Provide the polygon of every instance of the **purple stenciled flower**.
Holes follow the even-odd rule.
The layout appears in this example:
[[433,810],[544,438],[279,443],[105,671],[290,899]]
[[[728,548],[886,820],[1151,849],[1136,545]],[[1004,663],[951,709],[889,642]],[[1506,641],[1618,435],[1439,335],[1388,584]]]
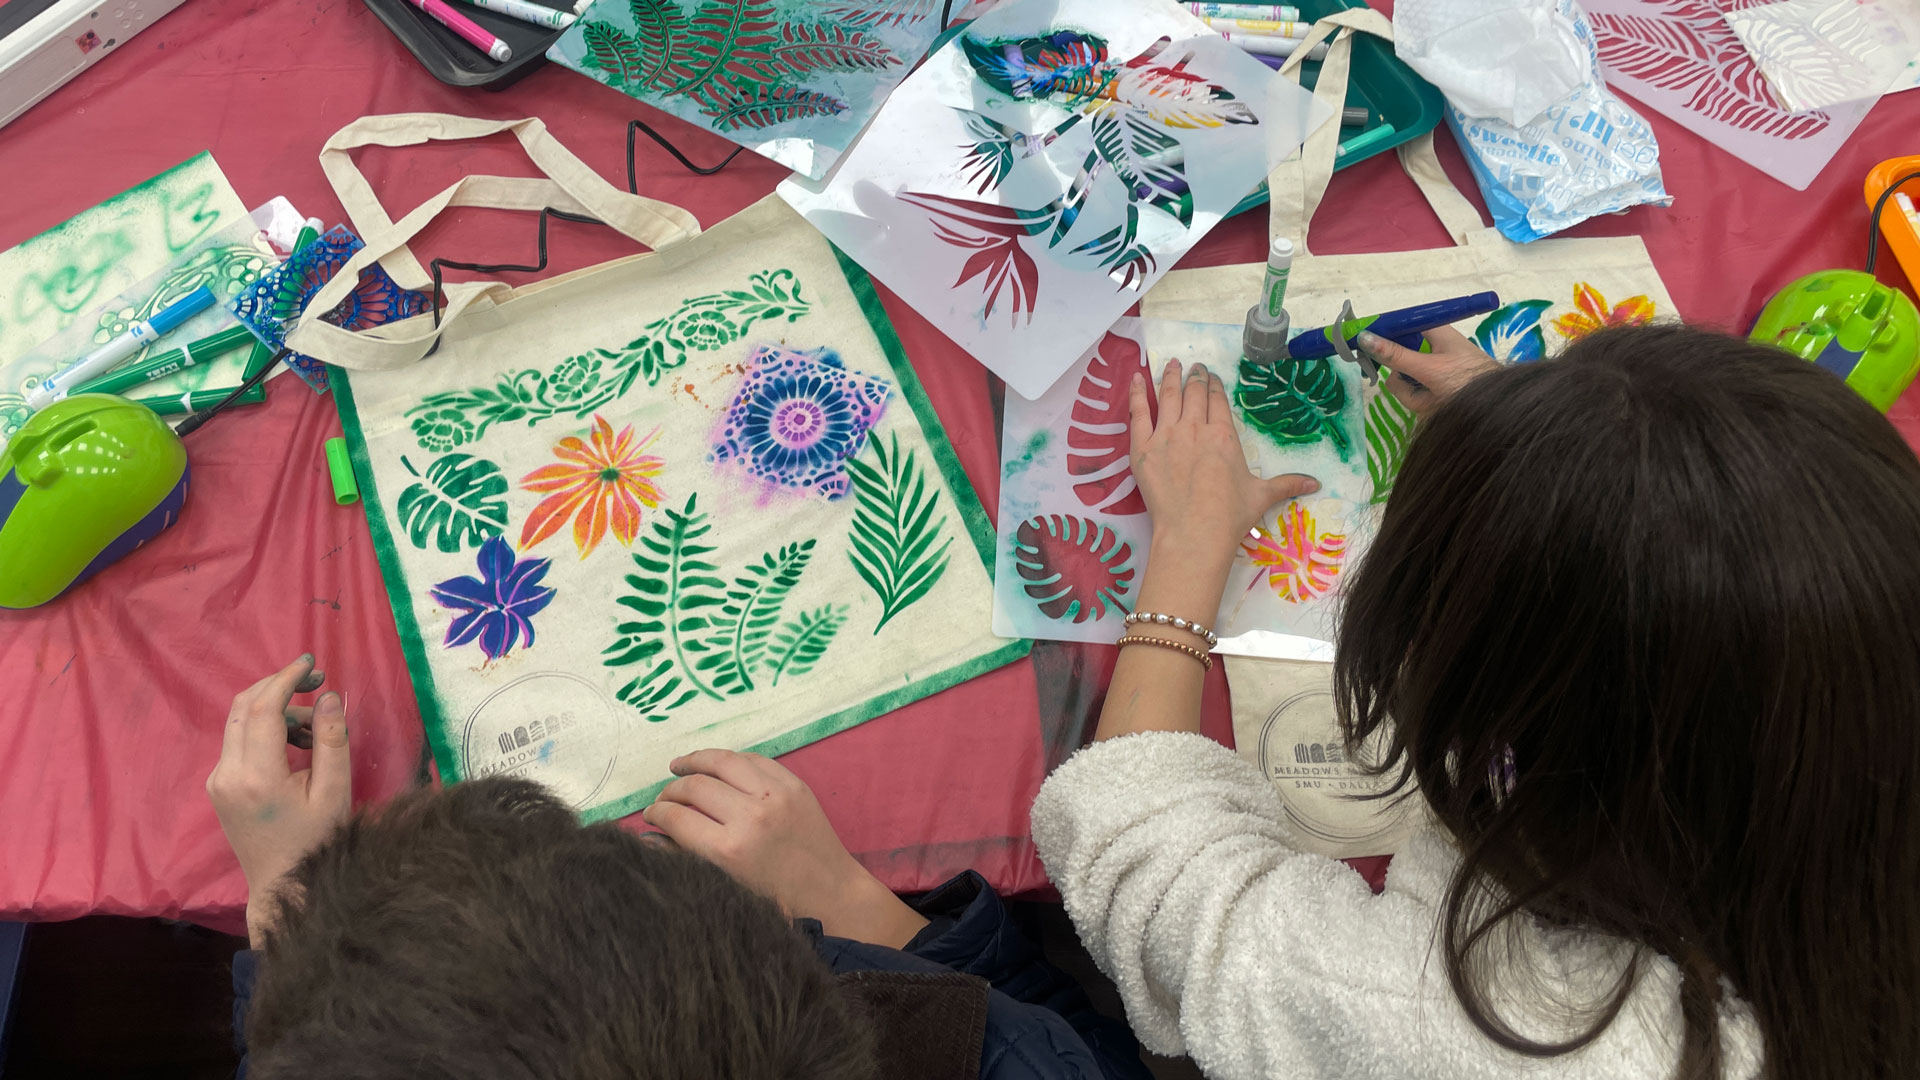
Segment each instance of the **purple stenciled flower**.
[[461,646],[476,639],[490,661],[502,658],[523,640],[530,647],[535,637],[531,617],[547,607],[557,590],[538,584],[550,568],[550,560],[545,558],[517,561],[509,544],[498,535],[485,541],[478,552],[479,578],[464,576],[451,578],[432,587],[430,594],[441,606],[462,612],[452,620],[443,643],[447,647]]
[[727,408],[724,423],[711,455],[715,462],[738,461],[756,476],[777,484],[816,491],[830,499],[840,498],[849,488],[843,462],[859,452],[871,428],[879,419],[893,390],[885,380],[846,369],[837,354],[825,348],[806,352],[762,345],[749,359],[745,376]]

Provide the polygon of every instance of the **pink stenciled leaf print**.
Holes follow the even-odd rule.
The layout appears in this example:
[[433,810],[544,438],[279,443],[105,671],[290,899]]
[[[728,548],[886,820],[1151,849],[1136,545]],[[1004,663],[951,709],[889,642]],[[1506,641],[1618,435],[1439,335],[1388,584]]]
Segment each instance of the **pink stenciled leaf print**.
[[[1078,384],[1067,433],[1067,466],[1070,476],[1087,478],[1075,484],[1073,491],[1082,504],[1115,517],[1146,513],[1146,506],[1130,468],[1129,385],[1133,373],[1147,374],[1148,366],[1140,342],[1108,331],[1097,345],[1087,371]],[[1157,401],[1149,394],[1149,407],[1157,422]]]
[[1645,0],[1644,8],[1658,13],[1650,16],[1595,13],[1590,16],[1601,63],[1614,71],[1662,90],[1689,95],[1687,109],[1738,129],[1789,140],[1806,139],[1826,129],[1832,120],[1825,112],[1790,113],[1781,107],[1749,52],[1726,23],[1722,12],[1752,5],[1746,0]]

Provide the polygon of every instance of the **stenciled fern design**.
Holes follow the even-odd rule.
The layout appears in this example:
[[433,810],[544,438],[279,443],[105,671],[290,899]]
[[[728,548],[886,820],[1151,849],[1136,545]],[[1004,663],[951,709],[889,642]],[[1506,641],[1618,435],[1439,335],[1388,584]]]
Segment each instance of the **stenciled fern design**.
[[502,373],[491,386],[429,394],[407,412],[417,441],[428,451],[442,452],[476,440],[495,424],[523,420],[531,425],[558,416],[582,418],[625,394],[641,379],[655,386],[666,371],[682,367],[691,353],[715,350],[741,339],[756,322],[797,321],[811,309],[792,270],[776,269],[750,275],[748,287],[688,299],[670,314],[647,324],[640,335],[620,348],[599,348],[563,359],[550,370],[526,369]]
[[941,578],[949,563],[948,549],[954,538],[946,534],[947,515],[934,516],[939,507],[939,491],[929,483],[912,450],[902,450],[897,432],[886,445],[876,437],[870,441],[874,458],[873,464],[852,457],[845,462],[857,501],[849,535],[849,558],[857,572],[882,602],[882,612],[872,632],[877,635],[887,622],[926,595]]
[[1376,505],[1388,501],[1415,429],[1415,416],[1390,394],[1382,390],[1367,403],[1364,422],[1368,469],[1372,487],[1371,504]]
[[761,685],[774,686],[782,677],[803,675],[819,662],[847,617],[844,606],[825,605],[783,621],[784,606],[811,559],[814,540],[789,543],[752,561],[728,584],[711,557],[716,548],[708,539],[713,527],[707,514],[697,509],[697,495],[690,495],[682,510],[666,509],[641,540],[642,549],[632,556],[639,572],[624,577],[630,591],[615,601],[638,616],[616,625],[617,639],[602,652],[606,667],[642,666],[642,671],[618,690],[615,696],[653,722],[664,720],[673,711],[702,695],[717,700],[752,691]]
[[808,118],[838,115],[848,109],[848,102],[807,81],[824,74],[880,72],[905,66],[906,60],[874,33],[896,13],[884,10],[857,17],[838,15],[839,8],[819,8],[804,18],[784,17],[782,11],[803,10],[769,0],[701,0],[688,10],[670,0],[629,0],[630,28],[602,19],[586,20],[580,29],[586,64],[602,73],[609,85],[639,98],[682,96],[693,101],[718,131],[760,128]]

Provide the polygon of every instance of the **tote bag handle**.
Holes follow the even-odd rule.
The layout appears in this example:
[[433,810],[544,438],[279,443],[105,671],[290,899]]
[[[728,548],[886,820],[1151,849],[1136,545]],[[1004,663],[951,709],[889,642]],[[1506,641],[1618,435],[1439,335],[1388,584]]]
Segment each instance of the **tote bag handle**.
[[[1275,167],[1268,178],[1271,235],[1291,237],[1300,251],[1308,253],[1307,239],[1312,217],[1323,198],[1333,171],[1341,125],[1329,120],[1309,136],[1300,153]],[[1314,89],[1315,96],[1332,107],[1335,118],[1344,104],[1351,70],[1353,36],[1363,31],[1393,41],[1392,25],[1386,17],[1368,8],[1352,8],[1319,20],[1281,68],[1282,75],[1298,80],[1300,66],[1314,46],[1332,38]],[[1432,131],[1399,146],[1398,155],[1404,168],[1457,244],[1467,244],[1471,236],[1486,229],[1477,211],[1446,176],[1434,151]]]
[[[700,223],[682,207],[617,189],[559,143],[540,119],[486,120],[442,114],[416,113],[364,117],[347,125],[327,140],[319,155],[322,168],[365,244],[314,297],[286,340],[288,347],[350,370],[393,370],[416,362],[429,352],[442,333],[474,305],[503,303],[514,291],[503,282],[459,282],[444,287],[446,302],[437,327],[429,314],[357,332],[330,325],[317,317],[338,305],[358,282],[360,272],[377,260],[404,289],[428,288],[432,280],[406,244],[441,212],[455,206],[538,211],[547,207],[595,218],[656,252],[699,234]],[[513,134],[545,178],[465,176],[394,222],[349,154],[363,146],[396,147],[482,138],[505,131]]]

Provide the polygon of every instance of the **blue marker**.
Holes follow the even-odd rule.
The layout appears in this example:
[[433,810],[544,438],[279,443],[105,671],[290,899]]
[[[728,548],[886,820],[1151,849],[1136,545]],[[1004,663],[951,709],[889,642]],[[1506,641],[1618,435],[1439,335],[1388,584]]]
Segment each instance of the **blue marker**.
[[[1288,341],[1288,354],[1295,358],[1333,357],[1356,347],[1355,339],[1364,330],[1409,348],[1420,349],[1425,331],[1495,310],[1501,305],[1495,292],[1484,292],[1385,312],[1375,316],[1352,318],[1328,327],[1305,331]],[[1344,349],[1335,345],[1335,336],[1345,345]]]
[[108,372],[130,357],[215,303],[215,296],[208,286],[202,286],[154,315],[148,320],[135,323],[119,336],[47,378],[27,396],[27,404],[36,411],[65,397],[72,389]]

